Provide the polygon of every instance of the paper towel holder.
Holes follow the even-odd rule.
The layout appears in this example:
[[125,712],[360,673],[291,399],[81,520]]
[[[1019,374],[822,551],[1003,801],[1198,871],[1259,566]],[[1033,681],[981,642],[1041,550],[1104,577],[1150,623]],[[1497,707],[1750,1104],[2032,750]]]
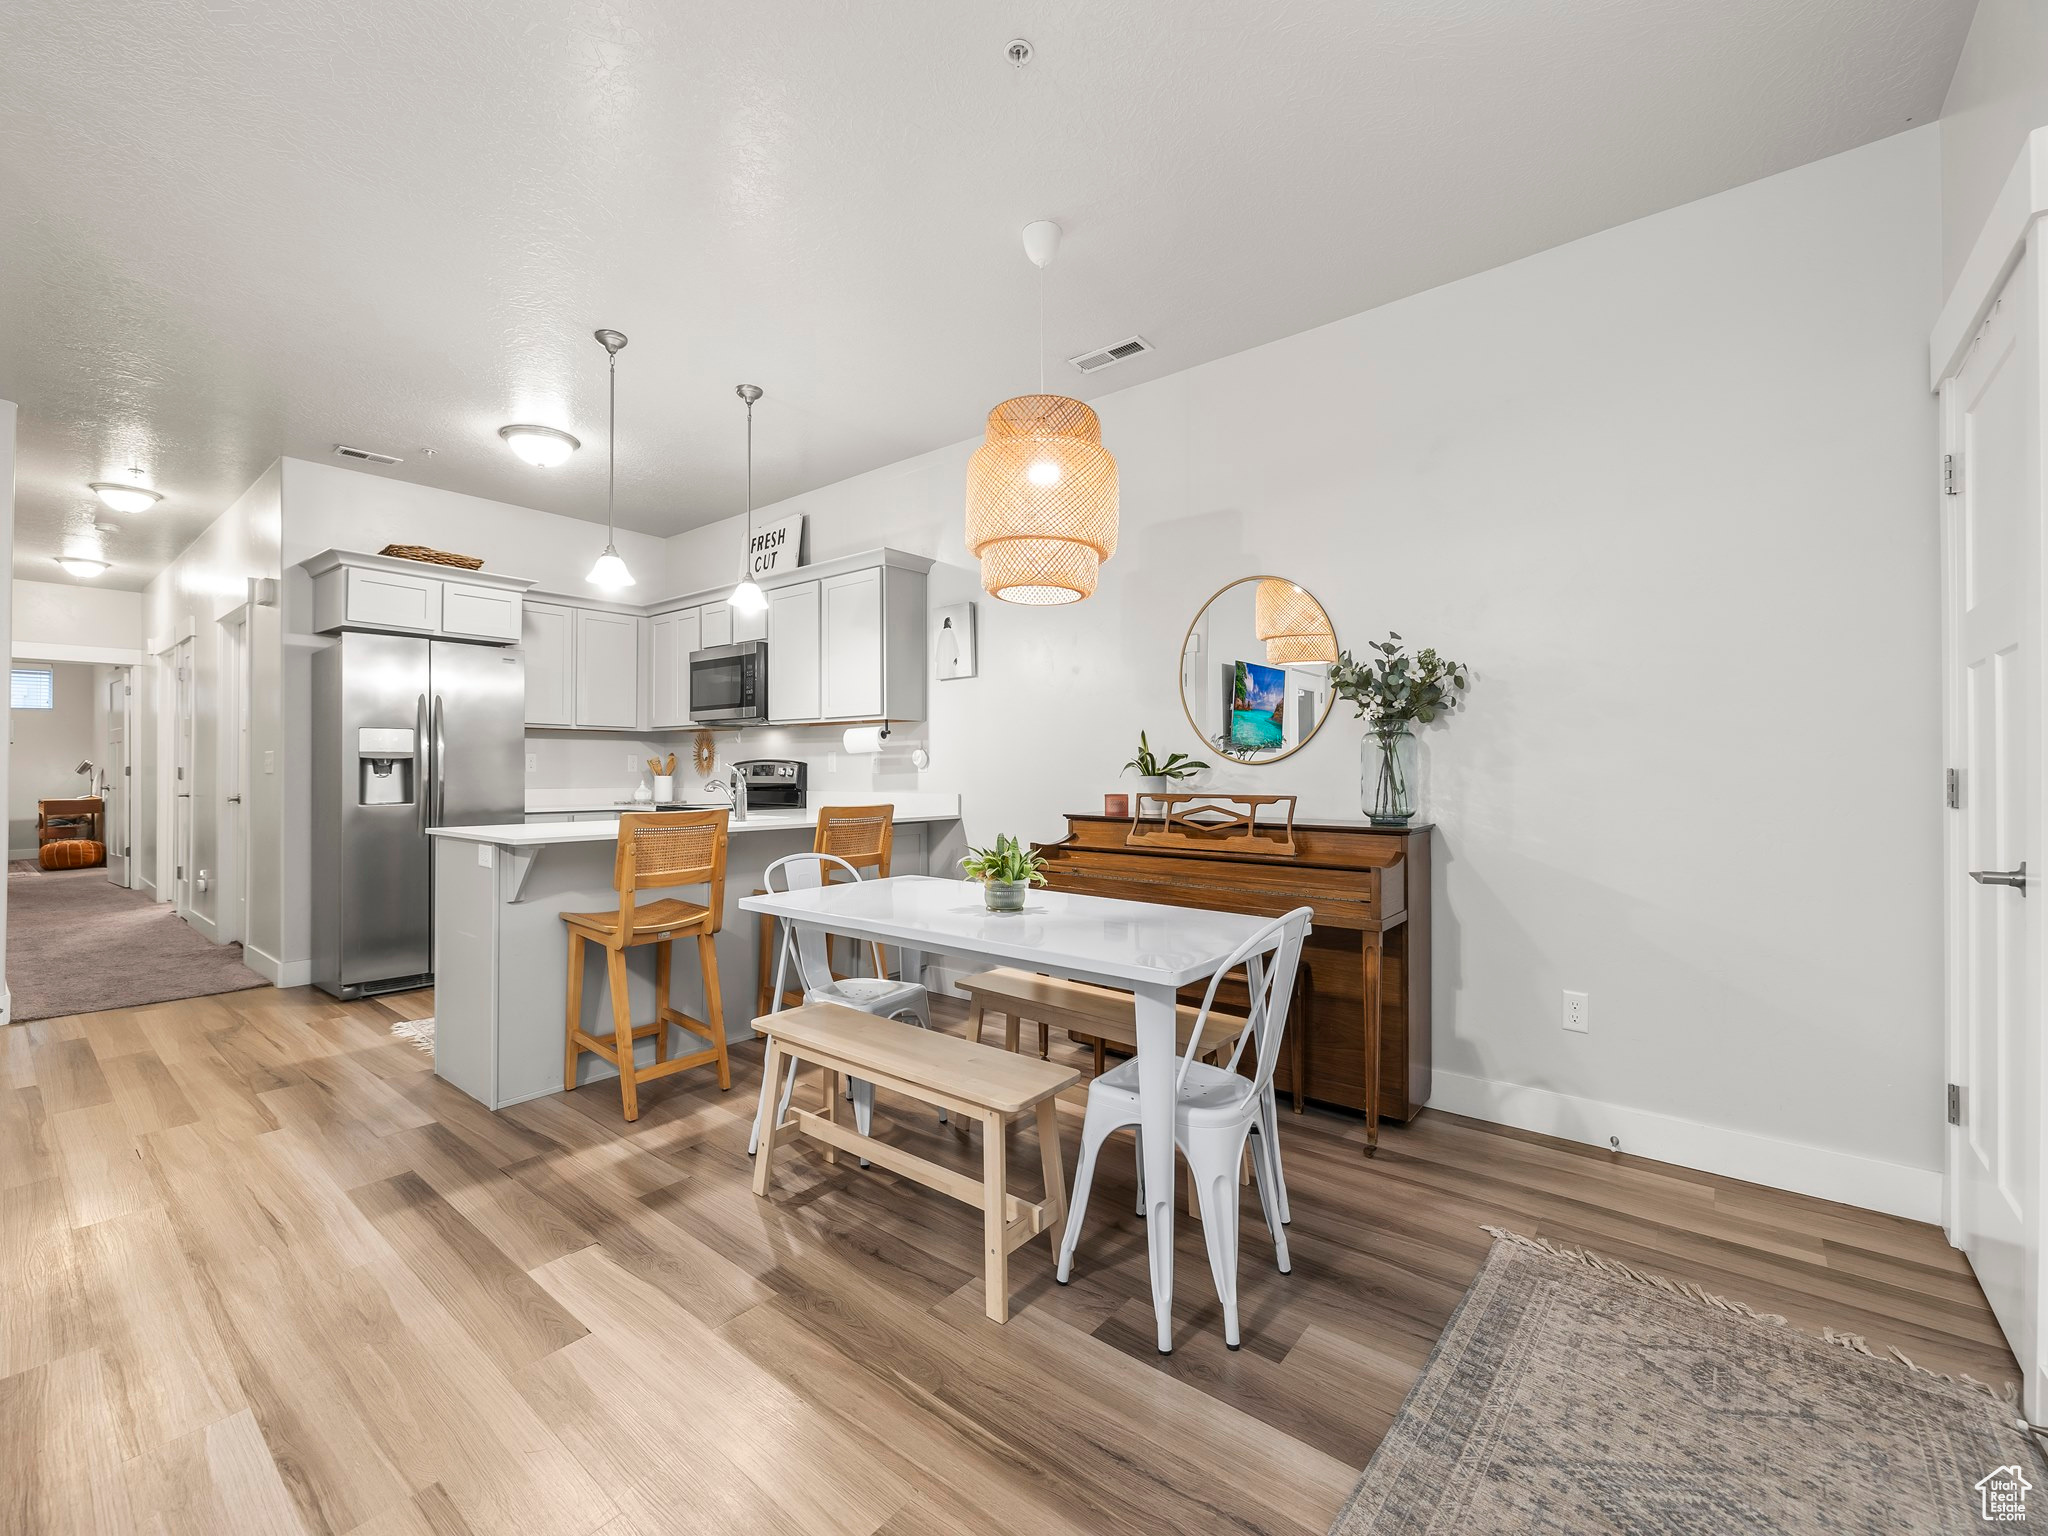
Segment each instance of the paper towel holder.
[[[877,727],[848,727],[842,738],[843,749],[851,755],[864,755],[870,752],[880,752],[892,734],[888,722],[884,721]],[[911,751],[911,762],[914,767],[920,770],[930,767],[930,756],[924,747],[918,746]]]

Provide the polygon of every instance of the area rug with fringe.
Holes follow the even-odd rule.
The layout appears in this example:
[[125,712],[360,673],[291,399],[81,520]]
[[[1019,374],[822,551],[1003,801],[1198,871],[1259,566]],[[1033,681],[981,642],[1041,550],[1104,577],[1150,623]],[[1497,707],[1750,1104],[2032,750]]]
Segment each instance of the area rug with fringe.
[[2006,1397],[1966,1378],[1939,1377],[1900,1357],[1877,1356],[1853,1335],[1815,1336],[1694,1287],[1491,1227],[1496,1242],[1332,1531],[1332,1536],[1440,1536],[1516,1532],[1569,1536],[1615,1533],[1859,1533],[1926,1536],[1987,1530],[1986,1508],[2023,1509],[2027,1491],[2040,1487],[2031,1523],[2048,1520],[2048,1467]]

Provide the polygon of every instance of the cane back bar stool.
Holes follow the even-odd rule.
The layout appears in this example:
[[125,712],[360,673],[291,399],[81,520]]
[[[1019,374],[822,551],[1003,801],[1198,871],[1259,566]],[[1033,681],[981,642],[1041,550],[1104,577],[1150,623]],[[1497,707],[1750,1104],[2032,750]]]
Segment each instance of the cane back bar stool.
[[[715,1063],[720,1090],[730,1089],[731,1079],[723,1021],[715,941],[721,923],[728,841],[728,811],[720,810],[626,814],[620,817],[614,879],[621,900],[616,911],[564,913],[568,945],[564,1091],[574,1089],[579,1054],[590,1051],[618,1067],[624,1119],[637,1120],[639,1085],[707,1063]],[[581,1030],[585,944],[596,944],[606,952],[607,980],[614,1025],[611,1044]],[[698,1020],[670,1006],[673,942],[695,938],[708,1019]],[[630,1019],[626,950],[657,944],[655,1020],[635,1026]],[[672,1026],[706,1041],[704,1048],[683,1056],[669,1057],[669,1031]],[[699,886],[707,888],[704,904],[668,897],[641,902],[643,892]],[[645,1068],[636,1064],[634,1042],[652,1036],[655,1060]]]
[[[856,878],[886,878],[890,875],[893,846],[893,805],[831,806],[820,808],[812,852],[827,855],[848,865]],[[788,992],[778,1003],[772,999],[772,977],[778,952],[775,919],[764,913],[760,920],[756,1016],[764,1016],[778,1007],[799,1006],[802,997]],[[886,964],[881,945],[873,946],[874,975],[886,976]]]

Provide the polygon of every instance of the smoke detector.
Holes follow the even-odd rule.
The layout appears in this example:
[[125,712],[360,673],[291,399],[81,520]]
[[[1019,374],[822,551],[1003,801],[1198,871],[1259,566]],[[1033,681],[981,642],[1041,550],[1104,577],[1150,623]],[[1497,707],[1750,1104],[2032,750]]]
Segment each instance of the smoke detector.
[[334,455],[345,459],[382,465],[395,465],[403,461],[398,457],[337,443],[333,447]]
[[1088,374],[1114,365],[1134,356],[1157,350],[1140,336],[1132,336],[1117,343],[1072,357],[1068,361],[1081,373]]

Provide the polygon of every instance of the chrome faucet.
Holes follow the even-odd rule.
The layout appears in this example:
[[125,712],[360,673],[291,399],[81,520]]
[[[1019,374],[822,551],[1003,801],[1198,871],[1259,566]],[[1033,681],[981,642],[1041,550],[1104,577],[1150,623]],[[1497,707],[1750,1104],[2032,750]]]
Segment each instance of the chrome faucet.
[[709,780],[705,784],[706,791],[725,790],[731,805],[734,820],[745,821],[748,815],[748,795],[746,781],[739,765],[734,764],[728,767],[726,778]]

